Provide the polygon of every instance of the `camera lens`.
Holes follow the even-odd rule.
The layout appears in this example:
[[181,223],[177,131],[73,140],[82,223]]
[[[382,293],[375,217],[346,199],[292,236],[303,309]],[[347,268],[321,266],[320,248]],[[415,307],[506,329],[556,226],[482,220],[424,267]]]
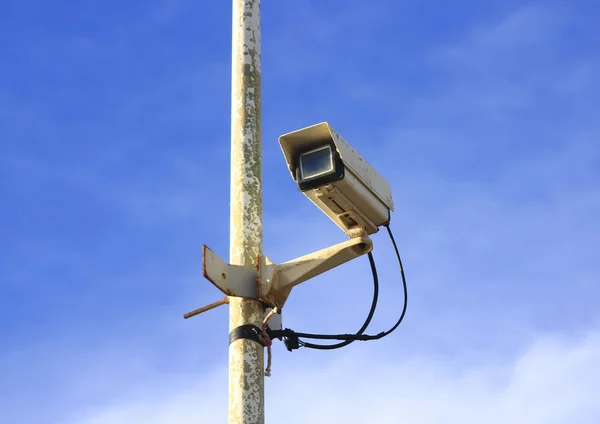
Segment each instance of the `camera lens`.
[[333,157],[330,144],[301,154],[299,160],[300,176],[303,181],[321,176],[329,173],[334,170]]

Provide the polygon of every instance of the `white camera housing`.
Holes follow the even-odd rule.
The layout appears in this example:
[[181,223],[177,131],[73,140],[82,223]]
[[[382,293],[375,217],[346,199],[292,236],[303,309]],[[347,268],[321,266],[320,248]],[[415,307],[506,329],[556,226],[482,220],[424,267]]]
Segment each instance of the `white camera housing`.
[[388,182],[376,172],[374,168],[351,147],[326,121],[315,125],[280,136],[279,141],[290,172],[300,190],[351,238],[366,236],[377,232],[380,226],[388,224],[390,220],[390,211],[394,210],[391,188]]

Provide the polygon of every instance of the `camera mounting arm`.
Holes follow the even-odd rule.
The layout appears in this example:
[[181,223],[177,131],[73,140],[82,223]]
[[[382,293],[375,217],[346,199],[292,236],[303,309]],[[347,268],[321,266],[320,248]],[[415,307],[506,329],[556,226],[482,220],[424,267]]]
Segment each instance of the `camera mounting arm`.
[[[257,299],[261,300],[272,308],[277,307],[279,312],[287,300],[293,287],[299,284],[371,251],[373,247],[370,237],[358,237],[281,264],[276,265],[266,256],[258,257],[257,266],[245,266],[228,264],[206,246],[203,246],[203,276],[227,296],[233,296]],[[213,304],[217,305],[227,303],[223,301]],[[201,313],[209,309],[201,308]],[[281,322],[274,318],[274,323]]]
[[285,303],[292,289],[297,285],[371,251],[373,247],[371,239],[367,237],[360,237],[349,240],[278,265],[273,264],[265,257],[266,269],[261,274],[260,298],[269,304],[281,309]]

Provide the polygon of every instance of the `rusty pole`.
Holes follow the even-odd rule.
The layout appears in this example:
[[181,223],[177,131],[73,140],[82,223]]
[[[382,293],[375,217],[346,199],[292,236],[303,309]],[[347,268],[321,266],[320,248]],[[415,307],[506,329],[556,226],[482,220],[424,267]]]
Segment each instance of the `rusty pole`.
[[[258,257],[262,254],[262,195],[261,82],[260,47],[260,0],[233,0],[232,35],[231,183],[230,204],[230,264],[256,266]],[[264,366],[263,347],[254,341],[240,338],[229,345],[229,397],[228,424],[264,424]],[[241,325],[250,324],[261,326],[265,310],[258,300],[231,297],[229,303],[230,316],[229,323],[230,331]]]

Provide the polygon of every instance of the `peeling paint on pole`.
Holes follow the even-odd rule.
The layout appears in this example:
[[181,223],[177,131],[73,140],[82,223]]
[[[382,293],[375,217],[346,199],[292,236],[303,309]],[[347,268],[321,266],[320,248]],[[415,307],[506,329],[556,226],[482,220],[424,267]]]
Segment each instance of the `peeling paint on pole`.
[[[256,265],[257,259],[262,253],[262,192],[261,91],[260,42],[260,0],[233,0],[232,39],[232,101],[231,146],[230,263],[238,265]],[[229,346],[229,424],[264,424],[264,362],[262,346],[253,341],[240,339]],[[264,314],[263,305],[256,300],[231,297],[230,302],[230,330],[244,324],[261,325]]]

